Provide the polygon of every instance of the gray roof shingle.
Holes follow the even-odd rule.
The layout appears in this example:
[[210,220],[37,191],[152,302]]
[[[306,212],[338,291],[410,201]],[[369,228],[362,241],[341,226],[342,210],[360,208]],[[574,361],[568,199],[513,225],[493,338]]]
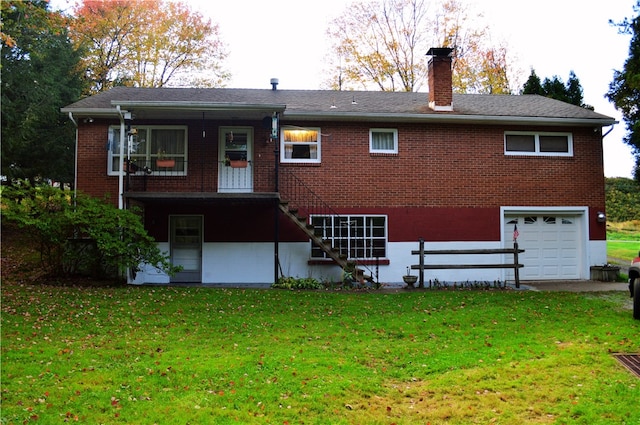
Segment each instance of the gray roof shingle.
[[423,92],[343,91],[315,90],[289,90],[210,88],[143,88],[117,87],[110,90],[81,100],[63,108],[62,112],[85,113],[101,110],[113,109],[120,102],[138,105],[138,109],[151,104],[178,109],[195,109],[208,106],[214,108],[218,105],[233,105],[237,107],[267,105],[282,105],[286,108],[282,116],[294,118],[305,117],[347,119],[367,116],[421,119],[420,117],[434,119],[438,117],[445,118],[494,120],[524,118],[535,121],[555,120],[606,125],[614,123],[614,119],[591,110],[537,95],[505,95],[453,94],[453,112],[436,112],[428,107],[428,94]]

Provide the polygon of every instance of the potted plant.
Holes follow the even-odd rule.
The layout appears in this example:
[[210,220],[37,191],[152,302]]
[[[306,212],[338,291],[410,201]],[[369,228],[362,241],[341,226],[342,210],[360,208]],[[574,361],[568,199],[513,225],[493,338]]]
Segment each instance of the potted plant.
[[413,287],[416,282],[417,282],[418,276],[411,275],[410,272],[410,268],[411,267],[407,266],[407,274],[403,276],[403,280],[408,286],[409,287]]
[[171,168],[175,166],[175,159],[169,158],[165,158],[165,152],[162,148],[158,152],[156,161],[156,165],[159,167],[164,168]]

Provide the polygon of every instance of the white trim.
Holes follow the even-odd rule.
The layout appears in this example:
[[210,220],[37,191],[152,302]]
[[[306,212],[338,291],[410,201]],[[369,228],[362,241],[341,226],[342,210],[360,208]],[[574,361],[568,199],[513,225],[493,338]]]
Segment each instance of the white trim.
[[[548,214],[578,216],[580,218],[581,248],[581,262],[580,279],[590,279],[590,273],[589,269],[591,257],[590,250],[589,227],[589,207],[585,206],[555,206],[551,207],[529,206],[500,206],[500,224],[501,246],[508,249],[510,241],[506,241],[504,237],[505,233],[505,215],[523,215]],[[505,272],[507,271],[503,271],[503,280]]]
[[[293,126],[282,126],[280,133],[280,163],[287,163],[310,164],[321,163],[321,148],[322,140],[321,128],[317,127],[302,128]],[[300,143],[300,145],[316,146],[316,158],[286,158],[285,139],[285,131],[295,131],[293,130],[314,131],[317,133],[317,140],[314,142],[304,143]],[[292,144],[292,142],[288,142],[287,144]]]
[[[136,128],[145,130],[149,139],[147,142],[147,148],[148,152],[145,152],[145,161],[148,161],[150,165],[157,159],[157,154],[150,152],[151,145],[150,134],[155,130],[184,130],[184,156],[180,156],[184,158],[184,171],[164,171],[154,170],[154,174],[165,176],[183,176],[187,175],[188,161],[188,125],[135,125]],[[115,143],[114,135],[118,126],[108,126],[107,173],[108,176],[119,176],[121,171],[113,171],[113,165],[114,154],[112,144]],[[119,161],[120,170],[124,169],[124,159],[127,155],[125,152],[123,155],[124,144],[128,142],[128,137],[125,137],[124,141],[121,145],[121,151]],[[119,137],[122,141],[122,129]]]
[[[572,133],[568,132],[547,132],[525,131],[504,131],[504,154],[508,156],[542,156],[565,157],[573,157],[573,140]],[[540,136],[567,136],[567,152],[540,152]],[[507,135],[527,135],[534,136],[534,151],[507,151]]]
[[437,105],[435,101],[429,101],[429,106],[432,110],[437,111],[453,111],[453,106],[452,104],[444,105]]
[[[398,130],[394,128],[369,128],[369,152],[375,154],[398,154]],[[373,144],[373,133],[393,133],[393,142],[394,144],[393,149],[374,149]]]

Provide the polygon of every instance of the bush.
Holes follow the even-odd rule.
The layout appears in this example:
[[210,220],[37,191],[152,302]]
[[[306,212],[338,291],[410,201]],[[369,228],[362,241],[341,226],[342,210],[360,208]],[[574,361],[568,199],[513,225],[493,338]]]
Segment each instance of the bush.
[[49,276],[65,276],[89,269],[93,275],[109,270],[122,277],[127,269],[135,273],[141,264],[149,264],[171,275],[180,270],[171,264],[167,255],[159,250],[153,238],[148,235],[136,210],[120,210],[105,201],[59,189],[46,185],[34,186],[27,182],[20,182],[15,185],[1,188],[2,202],[1,213],[3,218],[27,230],[39,244],[42,267]]
[[310,289],[315,290],[324,288],[323,284],[317,280],[311,277],[305,278],[284,277],[280,277],[277,282],[272,285],[273,288],[282,289],[301,290],[306,289]]

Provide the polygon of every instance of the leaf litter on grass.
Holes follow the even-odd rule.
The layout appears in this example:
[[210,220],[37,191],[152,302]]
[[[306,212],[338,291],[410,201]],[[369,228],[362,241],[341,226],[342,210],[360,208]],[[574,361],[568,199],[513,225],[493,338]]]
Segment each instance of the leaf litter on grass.
[[[602,417],[604,407],[589,400],[596,393],[603,399],[631,402],[638,393],[633,380],[606,359],[610,350],[638,350],[638,327],[627,320],[628,313],[609,301],[572,294],[549,294],[528,292],[451,291],[351,294],[324,292],[261,291],[203,288],[143,287],[81,288],[25,284],[2,286],[2,415],[5,422],[18,423],[36,416],[42,423],[78,417],[79,421],[114,423],[204,423],[216,417],[216,423],[325,423],[330,416],[333,423],[491,423],[540,423]],[[613,420],[639,418],[621,408],[611,413]]]

